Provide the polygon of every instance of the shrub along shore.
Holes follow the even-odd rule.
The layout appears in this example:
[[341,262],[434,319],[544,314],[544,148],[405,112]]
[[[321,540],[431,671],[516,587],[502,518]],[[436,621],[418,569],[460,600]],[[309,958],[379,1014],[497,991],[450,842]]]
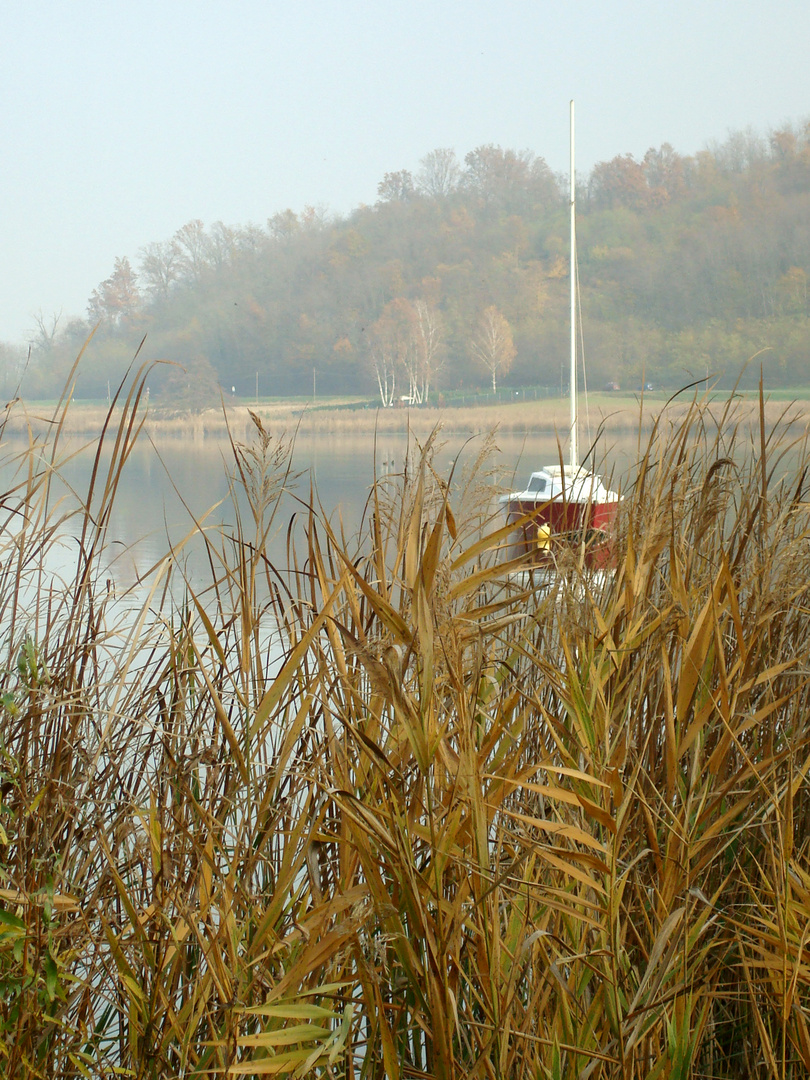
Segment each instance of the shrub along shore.
[[[234,442],[233,527],[204,533],[210,578],[193,586],[183,579],[182,552],[167,552],[145,586],[121,597],[106,586],[106,527],[121,471],[143,425],[141,380],[100,427],[99,462],[78,512],[51,498],[73,410],[62,404],[44,434],[5,468],[0,568],[3,661],[0,712],[0,1070],[6,1078],[299,1076],[333,1078],[628,1078],[798,1076],[810,1073],[810,860],[810,512],[807,443],[759,403],[691,401],[650,429],[620,508],[614,573],[595,579],[582,570],[581,552],[561,551],[553,579],[504,562],[505,529],[487,513],[486,460],[472,461],[450,482],[431,467],[431,438],[406,473],[377,482],[360,537],[345,541],[311,508],[304,542],[284,566],[273,566],[266,551],[289,466],[290,446],[259,417]],[[66,533],[76,538],[74,570],[49,573],[51,550]]]

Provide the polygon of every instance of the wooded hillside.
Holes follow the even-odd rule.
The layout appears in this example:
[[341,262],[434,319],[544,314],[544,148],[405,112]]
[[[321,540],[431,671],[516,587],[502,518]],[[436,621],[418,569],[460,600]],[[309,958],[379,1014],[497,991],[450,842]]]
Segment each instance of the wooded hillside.
[[[117,383],[145,336],[141,358],[167,359],[184,366],[161,368],[150,381],[151,392],[193,406],[226,391],[249,397],[275,395],[318,393],[359,393],[391,404],[405,397],[418,402],[459,386],[560,385],[568,348],[568,258],[567,178],[554,176],[541,157],[490,145],[477,148],[460,160],[447,148],[427,153],[417,172],[388,173],[379,184],[379,201],[339,218],[311,207],[274,214],[264,225],[229,226],[190,221],[167,240],[152,242],[133,258],[117,257],[109,277],[92,292],[85,319],[41,319],[21,388],[28,398],[54,393],[94,325],[97,329],[83,361],[78,391],[81,396],[106,397],[108,380]],[[752,379],[764,362],[770,386],[805,384],[810,353],[810,122],[801,130],[780,130],[765,138],[747,132],[689,158],[665,144],[638,161],[627,154],[597,165],[578,193],[579,266],[588,384],[677,385],[710,371],[734,380],[749,357],[761,350]],[[6,346],[6,391],[20,358]]]

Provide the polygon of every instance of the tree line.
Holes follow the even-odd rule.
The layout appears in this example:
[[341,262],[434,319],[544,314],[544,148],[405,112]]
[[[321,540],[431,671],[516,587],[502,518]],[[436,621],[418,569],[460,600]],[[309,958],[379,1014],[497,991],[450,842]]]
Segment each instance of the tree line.
[[[142,341],[141,357],[172,362],[156,369],[149,389],[174,403],[196,408],[218,399],[221,390],[244,397],[311,394],[314,382],[321,393],[373,395],[384,405],[426,402],[443,390],[503,384],[561,384],[566,378],[569,267],[566,177],[555,176],[541,156],[486,144],[460,158],[447,147],[430,151],[416,169],[386,173],[378,185],[378,200],[341,218],[316,206],[276,213],[262,225],[188,222],[167,239],[147,244],[134,258],[116,257],[109,276],[92,291],[83,317],[37,314],[29,348],[0,344],[6,391],[19,379],[26,397],[54,394],[91,331],[79,378],[78,395],[99,398],[120,378]],[[748,358],[759,353],[772,385],[805,383],[810,337],[808,286],[810,271],[810,123],[762,135],[741,132],[690,157],[665,144],[638,160],[626,154],[596,165],[578,188],[578,258],[585,356],[590,384],[652,382],[670,386],[713,372],[734,379]]]

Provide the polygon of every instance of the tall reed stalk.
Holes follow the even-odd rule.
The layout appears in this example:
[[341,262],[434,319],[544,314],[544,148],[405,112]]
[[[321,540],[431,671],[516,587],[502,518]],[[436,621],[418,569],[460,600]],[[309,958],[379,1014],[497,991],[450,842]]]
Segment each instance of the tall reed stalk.
[[232,525],[217,531],[190,524],[206,554],[207,578],[185,579],[179,543],[152,569],[150,591],[115,596],[107,530],[118,484],[141,423],[142,369],[105,423],[88,491],[75,505],[57,498],[65,402],[50,429],[3,469],[0,612],[4,661],[0,723],[0,1069],[7,1078],[270,1076],[482,1078],[577,1078],[798,1077],[810,1074],[809,670],[810,588],[806,445],[787,424],[741,424],[732,400],[719,412],[698,400],[671,425],[660,419],[624,489],[613,575],[595,581],[570,561],[550,583],[500,557],[508,534],[491,512],[486,453],[452,479],[434,472],[432,439],[414,450],[402,475],[373,483],[361,536],[346,538],[311,494],[300,494],[287,567],[272,566],[267,544],[290,480],[290,445],[256,421],[251,443],[233,442]]

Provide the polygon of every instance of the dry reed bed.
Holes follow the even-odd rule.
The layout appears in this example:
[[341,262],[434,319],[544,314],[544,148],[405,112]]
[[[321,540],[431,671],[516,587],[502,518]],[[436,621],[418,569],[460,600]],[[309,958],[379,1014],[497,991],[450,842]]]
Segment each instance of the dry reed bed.
[[[310,508],[304,546],[290,552],[290,568],[271,567],[264,550],[290,454],[257,423],[250,443],[234,442],[233,482],[248,498],[234,503],[234,528],[208,540],[210,581],[194,587],[168,552],[148,598],[114,598],[105,591],[105,528],[118,479],[140,425],[141,377],[101,436],[114,450],[74,517],[49,497],[68,409],[57,409],[44,455],[24,455],[4,496],[0,604],[6,662],[0,722],[0,1057],[5,1077],[146,1077],[261,1076],[507,1078],[799,1077],[810,1072],[810,927],[808,682],[810,638],[807,449],[764,420],[754,428],[732,402],[718,415],[694,401],[677,421],[652,431],[621,510],[615,577],[597,582],[582,575],[573,555],[550,586],[502,565],[499,521],[483,523],[483,459],[450,480],[433,472],[429,439],[409,473],[375,487],[360,540],[341,538]],[[66,529],[78,538],[75,577],[57,585],[45,573],[49,548]]]
[[[198,440],[230,437],[246,440],[252,437],[253,425],[251,414],[258,415],[267,427],[306,434],[417,433],[424,439],[439,424],[446,433],[485,434],[495,429],[510,433],[566,433],[570,421],[568,400],[545,400],[448,408],[421,407],[417,409],[328,408],[281,402],[252,405],[231,405],[192,412],[183,412],[153,405],[146,410],[144,429],[150,436]],[[643,430],[646,434],[665,417],[670,424],[682,421],[690,409],[690,400],[653,398],[637,399],[614,395],[592,394],[587,426],[594,432],[601,430],[608,436]],[[31,430],[38,436],[46,435],[52,423],[52,410],[42,406],[25,407],[16,400],[5,420],[5,431],[17,434]],[[95,438],[105,422],[108,410],[102,406],[73,404],[64,421],[64,432]],[[735,412],[736,424],[759,424],[759,401],[741,398]],[[785,404],[765,401],[765,422],[770,426],[785,422]],[[806,402],[793,403],[788,416],[793,425],[804,427],[808,421]],[[724,399],[706,406],[709,411],[720,416],[724,407]],[[120,412],[113,411],[113,421],[120,422]]]

